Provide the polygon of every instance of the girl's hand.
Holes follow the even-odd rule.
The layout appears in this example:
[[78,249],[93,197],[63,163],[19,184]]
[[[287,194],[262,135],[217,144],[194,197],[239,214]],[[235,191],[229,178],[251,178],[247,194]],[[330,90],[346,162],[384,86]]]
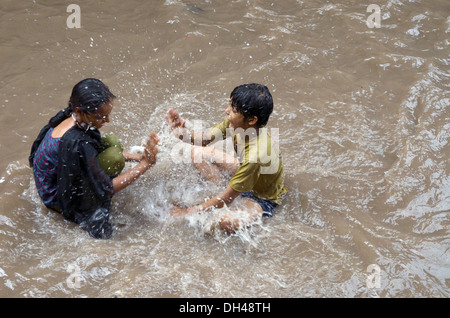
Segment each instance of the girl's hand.
[[143,160],[147,160],[152,165],[156,163],[156,156],[159,151],[157,145],[157,144],[160,140],[156,133],[152,132],[147,142],[144,152],[143,156]]

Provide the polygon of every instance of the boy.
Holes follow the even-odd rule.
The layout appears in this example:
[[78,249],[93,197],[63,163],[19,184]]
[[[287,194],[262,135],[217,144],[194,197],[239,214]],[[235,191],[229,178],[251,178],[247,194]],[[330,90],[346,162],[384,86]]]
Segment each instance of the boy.
[[[185,120],[181,119],[175,110],[169,108],[166,118],[175,136],[184,141],[197,146],[193,147],[192,156],[194,164],[203,176],[209,181],[220,182],[220,169],[227,171],[232,177],[225,191],[219,195],[199,205],[186,209],[176,207],[171,211],[171,215],[181,215],[204,211],[214,208],[221,208],[225,205],[230,205],[240,194],[249,221],[253,221],[264,215],[269,217],[273,216],[273,211],[281,202],[282,196],[288,191],[284,186],[284,170],[281,156],[265,127],[273,109],[273,102],[272,97],[267,87],[259,84],[246,84],[235,87],[230,96],[230,104],[225,111],[227,117],[224,121],[205,132],[193,134],[185,128]],[[234,150],[239,158],[232,157],[216,149],[206,146],[217,139],[224,139],[231,135],[234,140]],[[237,214],[224,217],[220,220],[220,227],[229,233],[238,229],[242,220]]]

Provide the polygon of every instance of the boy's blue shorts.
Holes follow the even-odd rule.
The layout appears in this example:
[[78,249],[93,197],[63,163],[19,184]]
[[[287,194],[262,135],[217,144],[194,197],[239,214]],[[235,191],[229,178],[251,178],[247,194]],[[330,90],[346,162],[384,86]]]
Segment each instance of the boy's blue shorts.
[[279,205],[275,203],[274,202],[258,198],[251,192],[242,192],[240,196],[245,197],[253,200],[260,204],[261,207],[263,211],[263,216],[266,217],[272,217],[273,215],[274,209]]

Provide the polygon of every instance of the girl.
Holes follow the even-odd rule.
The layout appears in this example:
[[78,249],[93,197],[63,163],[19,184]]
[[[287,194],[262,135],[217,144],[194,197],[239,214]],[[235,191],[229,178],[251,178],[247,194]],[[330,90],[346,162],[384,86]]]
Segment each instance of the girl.
[[[108,221],[111,201],[113,194],[125,188],[155,164],[158,151],[157,144],[159,139],[155,133],[151,133],[143,155],[133,155],[122,151],[121,145],[110,135],[102,140],[99,129],[109,122],[115,96],[110,91],[99,79],[87,78],[74,86],[67,108],[57,113],[41,131],[32,146],[29,162],[33,170],[36,186],[43,203],[50,209],[60,212],[66,219],[77,223],[94,238],[109,238],[112,233],[112,226]],[[126,159],[140,162],[127,172],[120,174]]]

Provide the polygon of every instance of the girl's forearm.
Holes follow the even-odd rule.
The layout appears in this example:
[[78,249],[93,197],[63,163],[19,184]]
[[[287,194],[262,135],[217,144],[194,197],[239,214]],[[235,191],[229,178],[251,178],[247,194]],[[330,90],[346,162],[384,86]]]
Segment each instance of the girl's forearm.
[[142,154],[137,154],[129,153],[124,151],[123,154],[125,161],[141,161],[143,157]]
[[113,179],[113,185],[114,193],[116,193],[124,189],[136,180],[144,173],[149,169],[151,165],[148,161],[145,160],[141,160],[136,166],[126,172],[121,174]]

